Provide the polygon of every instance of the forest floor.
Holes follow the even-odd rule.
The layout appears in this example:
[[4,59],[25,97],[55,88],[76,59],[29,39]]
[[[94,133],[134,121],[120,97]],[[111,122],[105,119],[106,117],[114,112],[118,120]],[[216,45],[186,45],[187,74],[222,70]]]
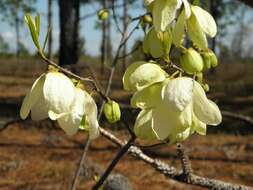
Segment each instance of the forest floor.
[[[33,189],[43,190],[68,189],[76,165],[79,161],[86,136],[83,132],[71,137],[66,136],[56,125],[49,121],[35,122],[28,120],[21,122],[13,122],[6,128],[0,131],[0,190],[24,190]],[[239,121],[224,118],[224,124],[217,128],[210,128],[207,138],[195,135],[185,142],[185,146],[190,156],[194,172],[199,175],[236,183],[253,186],[253,127]],[[208,95],[219,104],[222,109],[237,113],[241,113],[253,117],[253,66],[246,65],[224,64],[213,74],[208,75],[208,80],[211,85],[211,91],[217,92]],[[30,88],[33,81],[46,67],[33,61],[20,61],[18,66],[12,61],[0,61],[1,65],[0,74],[0,127],[9,120],[17,119],[21,101],[26,91]],[[113,172],[122,174],[126,176],[135,190],[154,190],[173,189],[177,190],[190,189],[203,189],[198,187],[186,185],[167,179],[152,168],[141,161],[127,155],[120,162]],[[95,182],[95,176],[103,171],[117,152],[118,148],[106,139],[102,137],[92,143],[88,157],[81,175],[79,189],[88,190]],[[175,167],[180,168],[179,160],[177,159],[175,146],[164,146],[147,150],[145,152],[153,157],[161,159]],[[120,76],[115,76],[111,97],[127,105],[130,95],[121,89]],[[128,139],[125,130],[118,130],[116,125],[108,128],[108,124],[103,123],[107,128],[121,138]],[[84,70],[80,74],[84,76],[89,75],[92,70],[86,67],[79,66]],[[97,75],[99,80],[105,80],[107,75],[98,75],[94,68],[93,72]]]

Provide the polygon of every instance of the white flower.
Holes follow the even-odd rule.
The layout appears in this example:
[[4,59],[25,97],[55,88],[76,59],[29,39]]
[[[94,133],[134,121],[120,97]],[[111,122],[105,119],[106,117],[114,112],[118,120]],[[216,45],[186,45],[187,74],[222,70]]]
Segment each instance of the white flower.
[[166,74],[164,70],[162,70],[160,66],[154,63],[150,62],[139,61],[132,64],[128,67],[123,77],[123,81],[124,89],[131,91],[137,91],[145,88],[157,82],[159,82],[165,80],[166,76]]
[[76,133],[77,132],[79,128],[83,128],[88,131],[89,131],[89,137],[92,139],[98,137],[99,133],[99,125],[97,119],[97,107],[95,102],[91,96],[86,92],[79,88],[75,88],[75,97],[69,111],[64,113],[57,114],[51,111],[49,111],[49,115],[50,119],[54,120],[58,120],[57,121],[60,126],[68,135],[72,135]]
[[31,116],[32,120],[40,120],[48,118],[48,117],[53,120],[57,120],[60,126],[68,135],[72,135],[76,133],[78,129],[82,124],[82,120],[87,118],[87,129],[90,134],[90,138],[96,138],[99,133],[97,117],[97,108],[95,103],[91,96],[86,92],[80,89],[75,87],[71,80],[63,74],[58,72],[49,72],[49,73],[41,75],[34,83],[31,89],[26,96],[23,101],[20,112],[21,119],[25,119],[31,111]]
[[75,95],[75,87],[70,79],[63,74],[58,72],[49,72],[49,73],[41,75],[34,83],[31,89],[27,94],[24,99],[21,108],[20,113],[21,119],[25,119],[31,111],[31,116],[33,120],[40,120],[44,119],[48,117],[48,113],[50,110],[56,113],[62,113],[68,111],[74,99]]
[[185,14],[187,18],[189,18],[191,14],[190,5],[187,0],[145,0],[144,3],[147,8],[152,12],[154,26],[157,32],[158,31],[165,31],[167,26],[173,22],[177,15],[177,11],[181,8],[182,4],[184,5]]
[[181,77],[174,79],[168,79],[163,82],[157,83],[137,92],[133,97],[131,102],[132,106],[141,108],[143,110],[137,118],[134,129],[137,136],[150,139],[155,137],[160,140],[164,140],[169,139],[171,143],[184,140],[192,133],[196,132],[202,135],[206,135],[206,124],[215,126],[219,124],[222,119],[220,111],[217,105],[206,97],[206,95],[200,84],[192,79],[187,77]]

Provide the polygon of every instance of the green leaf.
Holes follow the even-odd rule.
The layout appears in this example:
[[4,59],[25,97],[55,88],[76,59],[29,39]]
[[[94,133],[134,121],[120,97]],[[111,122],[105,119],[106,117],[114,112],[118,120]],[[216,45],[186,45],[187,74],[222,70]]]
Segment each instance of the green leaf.
[[35,18],[35,24],[38,37],[40,34],[40,16],[38,13],[37,16]]
[[43,50],[43,53],[46,47],[47,42],[49,37],[50,31],[51,33],[51,28],[49,28],[47,32],[46,36],[44,40],[42,52]]
[[27,24],[31,34],[32,38],[33,41],[38,50],[40,50],[39,39],[38,40],[38,35],[35,23],[31,16],[32,15],[26,14],[25,17],[25,21]]

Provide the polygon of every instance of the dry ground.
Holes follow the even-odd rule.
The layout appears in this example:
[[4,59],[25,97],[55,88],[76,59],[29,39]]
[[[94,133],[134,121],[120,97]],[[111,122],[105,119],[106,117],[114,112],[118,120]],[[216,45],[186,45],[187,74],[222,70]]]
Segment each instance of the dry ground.
[[[81,133],[71,138],[67,137],[62,131],[53,126],[51,122],[45,121],[41,123],[27,121],[20,123],[14,123],[4,130],[0,131],[0,189],[3,190],[52,189],[67,189],[77,162],[80,158],[82,145],[86,138],[85,134]],[[253,186],[253,131],[252,126],[244,127],[245,125],[241,122],[237,122],[225,119],[223,125],[219,128],[224,128],[228,133],[213,131],[206,137],[194,136],[185,143],[191,157],[193,169],[197,174],[227,181],[237,183]],[[214,75],[209,75],[208,80],[211,85],[211,90],[216,93],[209,94],[223,109],[238,113],[243,113],[253,117],[253,65],[228,65],[220,66]],[[40,73],[46,69],[45,65],[35,60],[20,60],[17,66],[14,60],[0,60],[1,67],[0,72],[0,119],[2,123],[12,118],[16,118],[19,110],[20,103],[25,93],[30,87],[33,81]],[[170,180],[166,179],[144,163],[129,156],[125,156],[116,168],[115,171],[123,174],[128,177],[135,190],[190,189],[202,189],[194,186],[189,186]],[[85,166],[87,170],[83,171],[80,185],[80,189],[89,189],[94,182],[94,176],[105,168],[116,153],[118,149],[112,144],[104,138],[100,138],[93,142],[88,155],[88,160]],[[167,146],[148,150],[147,154],[162,159],[170,164],[180,167],[179,163],[176,157],[176,151],[174,146]],[[114,89],[111,94],[113,98],[119,100],[125,104],[131,95],[120,89],[121,85],[120,80],[120,76],[116,75],[113,85]],[[91,72],[89,68],[78,65],[82,69],[81,76],[88,76]],[[126,138],[125,132],[116,130],[115,133],[122,138]],[[100,75],[94,72],[99,80],[105,80],[107,75]],[[115,125],[112,129],[118,128]]]

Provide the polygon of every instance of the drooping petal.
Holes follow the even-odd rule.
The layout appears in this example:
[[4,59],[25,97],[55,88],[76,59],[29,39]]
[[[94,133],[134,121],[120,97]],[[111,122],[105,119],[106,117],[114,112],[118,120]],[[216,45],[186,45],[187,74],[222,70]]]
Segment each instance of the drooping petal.
[[182,43],[184,38],[185,32],[185,10],[183,10],[180,14],[177,21],[172,33],[173,44],[174,43],[178,48]]
[[160,82],[164,80],[166,76],[164,71],[156,64],[147,62],[141,62],[136,62],[130,65],[127,69],[123,77],[123,81],[124,87],[126,90],[137,91],[142,89],[155,83]]
[[193,103],[194,113],[199,120],[209,125],[213,125],[215,126],[220,124],[222,120],[221,112],[216,104],[207,98],[205,92],[199,83],[195,81],[194,83],[193,98]]
[[197,19],[195,15],[193,14],[192,13],[189,19],[188,19],[186,23],[187,23],[187,31],[190,38],[193,43],[197,45],[200,49],[205,50],[209,49],[208,48],[208,44],[206,36],[204,32],[199,24]]
[[171,134],[169,137],[169,140],[170,144],[174,144],[174,143],[183,141],[187,139],[191,134],[191,132],[190,128],[188,128],[183,131],[183,132]]
[[191,14],[191,8],[189,3],[188,0],[182,0],[184,5],[185,15],[186,19],[190,18]]
[[[42,97],[40,96],[43,92],[43,87],[45,79],[45,74],[42,74],[34,83],[30,91],[28,92],[23,101],[20,112],[20,117],[23,119],[27,118],[31,109],[37,102],[41,100],[38,98]],[[40,109],[39,107],[36,109]]]
[[75,97],[75,87],[71,80],[68,77],[61,73],[56,72],[52,72],[47,74],[43,89],[44,97],[48,106],[49,109],[56,113],[60,113],[67,112],[70,110],[72,104]]
[[186,77],[182,77],[174,79],[173,79],[167,82],[164,86],[161,93],[162,99],[167,105],[175,111],[183,111],[189,104],[192,100],[193,92],[193,85],[194,83],[193,79]]
[[160,83],[156,83],[148,87],[136,92],[132,97],[131,100],[131,106],[135,108],[139,108],[144,109],[153,108],[157,106],[161,103],[161,96],[162,82],[158,82]]
[[206,124],[202,122],[196,117],[194,113],[193,114],[193,122],[191,128],[191,129],[194,133],[195,131],[199,134],[202,135],[206,135],[207,129]]
[[153,20],[154,26],[157,31],[165,31],[167,26],[175,19],[178,4],[178,0],[156,0],[154,3],[154,5],[152,10]]
[[48,108],[43,95],[42,91],[41,89],[41,93],[38,98],[38,101],[32,106],[31,111],[31,116],[32,120],[38,121],[41,120],[48,118]]
[[153,125],[152,110],[150,109],[148,110],[142,110],[137,117],[136,120],[134,127],[134,131],[137,137],[139,137],[141,139],[153,140],[156,139],[156,136],[153,130],[152,125]]
[[91,96],[86,92],[84,91],[86,99],[85,104],[85,114],[87,117],[87,119],[89,127],[89,137],[92,139],[94,139],[98,137],[99,135],[99,124],[97,118],[97,107],[95,102]]
[[195,15],[198,22],[200,26],[205,33],[211,37],[214,37],[217,33],[217,26],[215,21],[213,17],[206,11],[200,7],[198,6],[192,6],[192,11],[194,15]]
[[82,119],[82,116],[73,112],[70,113],[65,115],[65,114],[58,118],[57,121],[60,127],[64,130],[67,135],[74,135],[78,131],[80,123]]
[[158,35],[155,29],[153,27],[150,31],[149,40],[148,38],[149,46],[149,52],[153,58],[158,58],[162,56],[163,56],[164,52],[163,49],[163,45],[162,41],[158,38]]

